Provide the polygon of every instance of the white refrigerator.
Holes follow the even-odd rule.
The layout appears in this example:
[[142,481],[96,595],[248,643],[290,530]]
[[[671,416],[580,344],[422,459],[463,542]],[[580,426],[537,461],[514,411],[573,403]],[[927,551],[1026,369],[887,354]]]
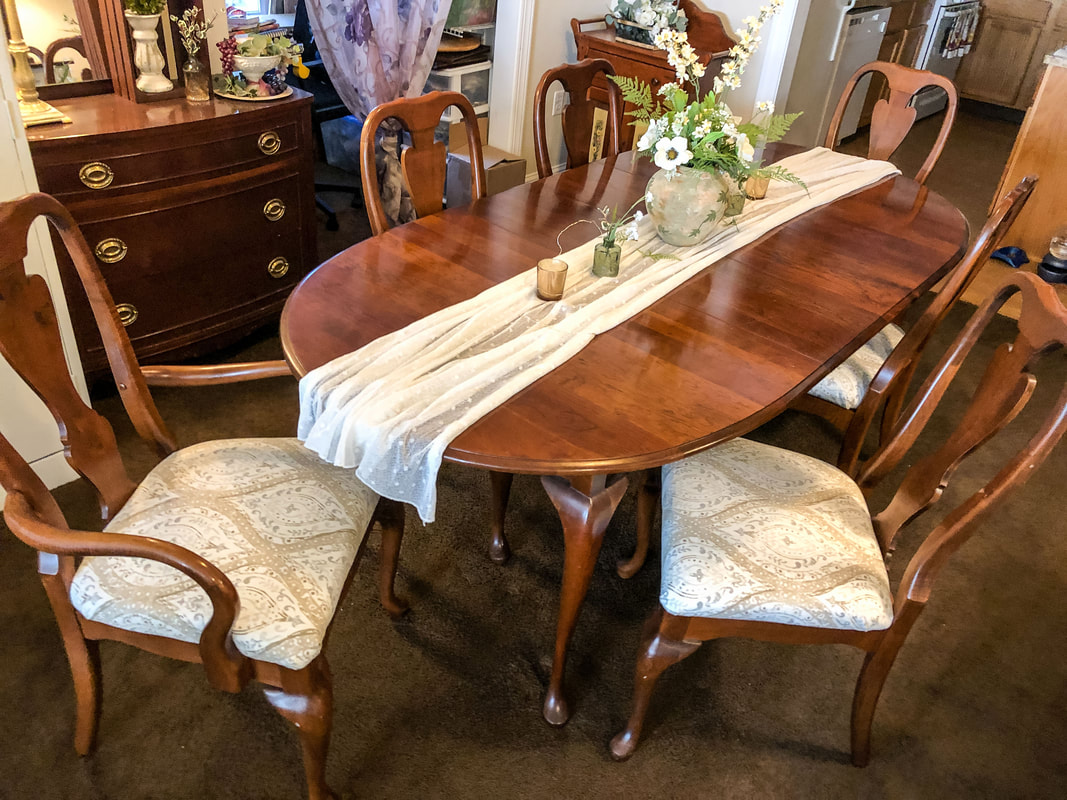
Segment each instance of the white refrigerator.
[[[841,94],[848,79],[860,66],[877,59],[890,13],[890,8],[864,5],[856,0],[813,0],[801,40],[785,112],[803,111],[802,115],[792,127],[785,141],[805,146],[822,145]],[[855,133],[870,80],[869,76],[862,80],[853,95],[842,121],[837,141]]]

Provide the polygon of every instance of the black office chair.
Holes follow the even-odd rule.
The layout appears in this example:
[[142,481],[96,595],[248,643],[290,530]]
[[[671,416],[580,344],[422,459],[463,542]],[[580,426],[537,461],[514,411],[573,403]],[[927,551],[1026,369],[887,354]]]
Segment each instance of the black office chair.
[[[304,0],[299,0],[295,12],[293,39],[304,46],[303,61],[311,73],[306,79],[293,75],[296,85],[313,96],[311,114],[312,128],[318,154],[325,160],[325,146],[321,127],[324,122],[348,116],[350,112],[334,88],[324,64],[319,55]],[[335,231],[339,228],[335,210],[319,195],[325,192],[348,193],[352,194],[351,208],[359,208],[363,206],[362,188],[358,182],[354,185],[315,182],[314,186],[316,194],[315,199],[316,206],[326,214],[326,230]]]

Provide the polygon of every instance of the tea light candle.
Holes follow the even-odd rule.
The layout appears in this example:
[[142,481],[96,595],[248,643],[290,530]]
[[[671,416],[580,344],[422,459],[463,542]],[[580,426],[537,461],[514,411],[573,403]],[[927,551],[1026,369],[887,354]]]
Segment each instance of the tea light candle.
[[537,295],[540,299],[548,301],[557,301],[562,299],[568,267],[568,263],[558,258],[546,258],[538,261],[537,266]]
[[749,176],[745,182],[745,192],[748,198],[755,200],[762,199],[766,196],[769,186],[770,179],[767,177]]

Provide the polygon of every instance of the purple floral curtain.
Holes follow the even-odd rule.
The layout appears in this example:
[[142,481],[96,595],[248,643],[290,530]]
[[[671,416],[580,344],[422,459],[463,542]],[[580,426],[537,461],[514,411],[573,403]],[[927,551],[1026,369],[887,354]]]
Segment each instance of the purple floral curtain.
[[[421,95],[438,47],[452,0],[306,0],[310,20],[320,54],[336,90],[351,112],[363,120],[375,106],[402,97],[416,97]],[[383,125],[377,144],[378,174],[383,204],[389,219],[402,222],[415,217],[410,201],[403,189],[399,161],[399,136],[397,130],[387,130]]]

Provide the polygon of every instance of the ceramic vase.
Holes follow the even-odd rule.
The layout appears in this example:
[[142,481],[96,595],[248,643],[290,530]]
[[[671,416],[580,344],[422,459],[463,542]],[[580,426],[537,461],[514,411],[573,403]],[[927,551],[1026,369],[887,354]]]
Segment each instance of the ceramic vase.
[[667,243],[678,246],[696,245],[707,239],[718,227],[724,217],[731,189],[736,192],[738,188],[728,177],[715,172],[707,172],[687,167],[679,167],[674,172],[662,170],[653,175],[646,187],[646,208],[655,225],[658,236]]
[[173,84],[163,73],[165,61],[158,45],[158,27],[160,14],[139,15],[126,12],[125,16],[132,30],[132,37],[134,41],[134,63],[139,72],[135,84],[136,88],[145,93],[159,93],[173,90]]
[[599,277],[618,277],[621,252],[621,247],[617,242],[607,246],[602,240],[594,247],[592,273]]
[[210,78],[208,71],[198,59],[190,57],[183,66],[183,74],[186,98],[190,102],[203,102],[210,99]]

